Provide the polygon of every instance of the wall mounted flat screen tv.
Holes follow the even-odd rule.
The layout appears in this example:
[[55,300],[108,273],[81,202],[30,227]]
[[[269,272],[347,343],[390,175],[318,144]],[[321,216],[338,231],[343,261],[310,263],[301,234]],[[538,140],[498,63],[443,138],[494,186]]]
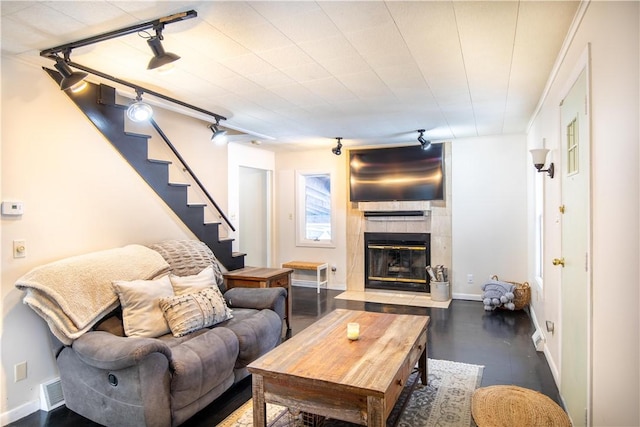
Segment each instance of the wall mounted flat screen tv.
[[354,150],[350,150],[350,202],[371,201],[417,201],[444,200],[444,157],[443,144],[432,144],[428,150],[424,150],[418,145],[413,146]]

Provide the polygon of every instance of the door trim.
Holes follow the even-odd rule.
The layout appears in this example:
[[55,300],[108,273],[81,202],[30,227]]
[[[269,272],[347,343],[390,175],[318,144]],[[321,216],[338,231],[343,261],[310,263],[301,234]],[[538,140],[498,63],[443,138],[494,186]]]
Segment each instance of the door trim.
[[[562,103],[573,87],[582,72],[586,71],[586,99],[585,114],[587,118],[588,138],[587,142],[588,150],[587,168],[584,172],[588,174],[587,179],[587,201],[588,209],[586,213],[587,219],[587,258],[585,262],[587,270],[587,376],[587,404],[586,425],[590,427],[591,423],[593,406],[592,402],[593,356],[593,264],[592,260],[593,248],[593,227],[592,223],[593,201],[592,163],[591,165],[592,154],[591,87],[591,46],[588,42],[559,93],[558,110],[560,116]],[[561,167],[560,173],[565,173],[565,154],[561,143]],[[562,345],[562,337],[560,337],[560,367],[562,367],[563,350]],[[558,140],[562,141],[563,128],[560,124],[559,128],[560,134]],[[563,315],[562,310],[562,299],[559,304],[561,320]],[[561,381],[562,373],[558,379],[560,389],[562,386]],[[560,334],[564,333],[564,329],[561,324]],[[561,199],[563,194],[561,186]],[[560,285],[562,287],[562,275]]]

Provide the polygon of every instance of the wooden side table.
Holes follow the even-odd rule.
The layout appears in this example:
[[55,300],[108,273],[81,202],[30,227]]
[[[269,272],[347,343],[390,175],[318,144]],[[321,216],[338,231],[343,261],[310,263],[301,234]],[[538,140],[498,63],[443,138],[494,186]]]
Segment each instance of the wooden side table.
[[288,332],[290,329],[290,322],[292,306],[291,285],[291,275],[294,269],[285,268],[247,267],[230,271],[224,274],[224,281],[227,289],[238,287],[263,288],[276,287],[284,287],[287,291],[287,297],[285,301],[285,319]]

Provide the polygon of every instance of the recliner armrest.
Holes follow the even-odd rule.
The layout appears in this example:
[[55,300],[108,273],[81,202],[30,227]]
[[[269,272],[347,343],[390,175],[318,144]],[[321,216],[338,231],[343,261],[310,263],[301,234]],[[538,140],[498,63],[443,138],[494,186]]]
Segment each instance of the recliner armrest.
[[287,290],[281,287],[267,288],[248,288],[237,287],[228,290],[223,296],[231,308],[248,308],[261,310],[262,309],[270,309],[276,312],[282,317],[284,314],[284,303],[287,296]]
[[157,339],[151,338],[129,337],[119,337],[107,332],[99,331],[91,331],[86,333],[74,341],[72,347],[80,359],[85,363],[100,369],[111,370],[116,370],[126,368],[135,365],[151,353],[160,353],[166,356],[169,361],[171,361],[171,350],[166,344]]

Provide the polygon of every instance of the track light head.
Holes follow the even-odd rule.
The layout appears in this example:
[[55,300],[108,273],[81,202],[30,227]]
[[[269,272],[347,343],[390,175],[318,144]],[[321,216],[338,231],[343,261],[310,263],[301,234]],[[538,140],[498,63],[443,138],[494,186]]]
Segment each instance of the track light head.
[[153,53],[154,57],[149,61],[147,69],[151,70],[152,69],[166,70],[171,67],[173,62],[181,58],[178,55],[165,51],[162,42],[163,38],[161,29],[158,29],[155,36],[150,37],[147,42]]
[[84,79],[89,75],[84,72],[73,72],[67,63],[63,59],[59,58],[56,62],[54,66],[60,73],[63,77],[60,84],[60,90],[70,90],[75,93],[83,90],[87,85],[86,81]]
[[151,106],[147,104],[142,101],[142,92],[137,90],[136,92],[137,94],[136,101],[129,106],[127,110],[127,117],[131,120],[135,122],[143,122],[148,120],[152,117],[153,113]]
[[342,145],[341,141],[342,137],[336,137],[335,139],[338,141],[336,147],[332,148],[332,153],[338,156],[341,155],[341,151]]
[[424,138],[423,135],[425,131],[424,129],[421,129],[416,131],[420,133],[417,139],[421,146],[422,151],[423,150],[428,150],[431,146],[431,141]]
[[228,131],[219,129],[219,119],[216,119],[216,123],[214,124],[209,125],[209,127],[212,131],[211,141],[216,143],[220,143],[223,144],[227,142],[227,132]]

